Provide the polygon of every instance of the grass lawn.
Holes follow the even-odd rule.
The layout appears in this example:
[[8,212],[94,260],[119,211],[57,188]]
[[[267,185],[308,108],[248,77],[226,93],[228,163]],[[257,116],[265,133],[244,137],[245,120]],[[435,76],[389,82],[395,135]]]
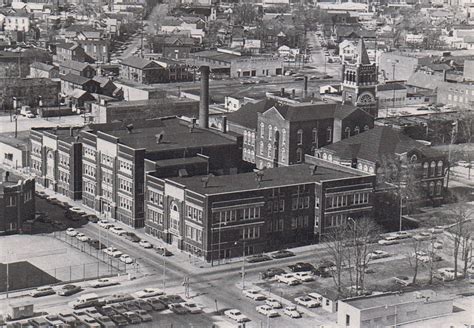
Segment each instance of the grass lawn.
[[[9,291],[20,290],[22,289],[36,287],[44,285],[53,284],[60,281],[26,261],[25,261],[11,263],[9,265]],[[0,265],[0,292],[6,292],[7,272],[7,265],[2,263]]]

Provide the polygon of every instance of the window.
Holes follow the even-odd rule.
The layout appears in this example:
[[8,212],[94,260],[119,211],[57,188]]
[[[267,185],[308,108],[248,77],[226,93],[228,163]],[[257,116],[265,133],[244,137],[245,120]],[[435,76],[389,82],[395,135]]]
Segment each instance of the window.
[[264,132],[265,134],[264,129],[264,123],[261,123],[260,126],[260,134],[261,138],[264,138]]
[[440,196],[442,193],[442,183],[441,181],[437,181],[436,184],[436,195]]
[[441,161],[438,161],[437,166],[437,174],[438,176],[442,176],[443,174],[443,161],[439,160]]
[[268,139],[271,140],[272,140],[272,125],[269,125],[268,132]]
[[327,129],[327,141],[330,142],[331,142],[332,138],[332,129],[333,128],[329,127]]
[[428,173],[429,165],[426,161],[423,165],[423,177],[426,178],[428,177]]
[[260,146],[259,144],[260,151],[259,149],[260,155],[262,155],[263,157],[264,151],[264,145],[263,141],[260,141]]
[[436,164],[436,162],[434,161],[432,161],[430,167],[431,167],[430,172],[430,176],[433,177],[435,176]]
[[434,196],[435,190],[435,184],[434,182],[430,182],[429,187],[429,196]]
[[345,137],[348,138],[350,137],[351,129],[348,127],[346,127],[345,132]]
[[350,315],[346,314],[346,326],[349,326],[350,324]]
[[364,126],[364,131],[368,131],[369,130],[369,126],[367,125]]
[[303,130],[299,129],[297,132],[297,142],[300,146],[303,142]]
[[279,211],[282,212],[285,210],[285,200],[281,199],[279,202]]
[[186,206],[186,212],[187,218],[188,218],[194,221],[201,222],[202,222],[203,213],[201,209],[195,208],[191,206]]
[[242,228],[240,232],[240,239],[245,239],[243,240],[250,239],[258,239],[260,236],[260,227],[244,227],[246,228]]
[[318,132],[317,128],[313,128],[312,131],[312,139],[313,143],[317,144],[318,142]]
[[354,130],[354,134],[357,135],[360,133],[360,129],[359,126],[356,126]]
[[301,148],[298,148],[296,152],[296,161],[299,163],[301,163],[303,159],[303,152]]
[[273,156],[272,155],[272,147],[271,143],[268,143],[267,155],[269,159],[270,157],[270,160]]
[[283,129],[282,132],[282,145],[285,145],[286,143],[286,129]]

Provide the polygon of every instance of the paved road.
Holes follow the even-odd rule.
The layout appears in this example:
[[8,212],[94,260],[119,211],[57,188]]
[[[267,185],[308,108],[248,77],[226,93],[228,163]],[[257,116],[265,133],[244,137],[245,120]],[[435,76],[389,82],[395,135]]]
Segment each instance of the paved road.
[[321,45],[314,31],[310,33],[308,33],[308,45],[314,47],[311,51],[311,55],[310,66],[316,67],[320,70],[324,71],[328,74],[334,76],[334,78],[339,79],[342,75],[341,69],[341,64],[333,63],[327,63],[327,58],[325,55],[324,50]]

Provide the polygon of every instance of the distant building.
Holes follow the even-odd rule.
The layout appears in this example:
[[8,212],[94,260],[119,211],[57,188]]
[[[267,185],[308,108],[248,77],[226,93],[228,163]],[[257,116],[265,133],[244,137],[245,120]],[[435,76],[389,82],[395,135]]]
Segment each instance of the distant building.
[[455,107],[459,107],[468,109],[472,109],[474,102],[474,84],[471,82],[462,83],[440,82],[437,91],[437,102]]
[[60,63],[66,61],[71,61],[84,62],[91,63],[95,60],[85,52],[84,48],[79,45],[79,44],[75,42],[73,43],[61,43],[56,46],[56,54],[54,58],[57,63]]
[[385,52],[380,55],[379,64],[379,68],[384,80],[397,81],[407,81],[413,73],[415,73],[418,68],[434,62],[435,57],[431,57],[425,54],[421,54],[413,52]]
[[48,78],[50,79],[59,77],[59,71],[57,67],[52,65],[50,65],[40,62],[33,62],[30,66],[30,72],[29,76],[33,78]]
[[0,174],[1,178],[0,183],[0,234],[7,234],[20,232],[25,221],[34,219],[35,215],[35,178],[23,179],[15,175],[8,171],[0,170]]
[[132,81],[144,84],[150,84],[155,83],[166,82],[166,72],[164,68],[157,63],[151,60],[141,58],[132,56],[124,59],[121,63],[120,76],[121,79]]
[[68,73],[68,74],[61,76],[61,92],[65,95],[71,95],[75,89],[83,90],[92,93],[98,93],[100,89],[100,83],[91,79],[78,75]]
[[382,111],[387,108],[402,107],[407,105],[407,99],[408,95],[407,88],[403,84],[399,83],[388,83],[386,84],[381,84],[377,86],[377,94],[379,105],[379,110]]
[[61,88],[60,83],[47,78],[27,78],[23,79],[15,78],[0,78],[0,105],[4,108],[13,108],[14,105],[18,108],[25,105],[35,108],[39,106],[52,106],[57,105],[59,95]]
[[59,68],[59,73],[62,75],[66,75],[70,73],[76,75],[91,79],[92,78],[96,75],[96,69],[92,66],[86,62],[81,62],[70,60],[72,61],[64,61],[60,63]]
[[29,32],[30,28],[30,15],[24,11],[20,10],[17,11],[17,12],[11,15],[7,15],[4,19],[4,25],[3,27],[5,31],[15,32],[18,31],[25,32]]
[[417,322],[434,317],[446,316],[453,312],[453,299],[437,295],[434,291],[428,290],[421,290],[421,291],[401,293],[387,293],[376,295],[359,297],[338,301],[338,307],[337,322],[339,327],[356,328],[370,328],[403,325],[407,323]]

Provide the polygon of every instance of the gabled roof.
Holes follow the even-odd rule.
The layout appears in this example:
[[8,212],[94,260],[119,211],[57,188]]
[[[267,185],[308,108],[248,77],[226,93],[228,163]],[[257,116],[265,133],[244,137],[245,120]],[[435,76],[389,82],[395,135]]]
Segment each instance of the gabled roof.
[[228,122],[232,123],[251,129],[256,130],[258,122],[258,113],[262,113],[266,111],[273,106],[277,101],[274,99],[267,98],[262,100],[255,103],[248,103],[244,105],[238,110],[227,114],[227,118]]
[[38,62],[34,62],[29,66],[32,68],[33,68],[45,71],[50,71],[56,68],[55,66],[46,64],[47,63]]
[[60,67],[68,68],[71,69],[79,71],[82,71],[88,67],[92,67],[87,63],[76,61],[64,61],[60,63]]
[[422,143],[415,140],[405,135],[401,130],[397,130],[387,126],[376,126],[374,128],[349,138],[337,142],[324,147],[335,152],[341,159],[351,160],[355,158],[367,160],[373,162],[377,162],[384,156],[392,156],[396,154],[401,154],[416,150],[428,156],[442,156],[439,152],[426,146]]
[[100,76],[95,76],[94,75],[93,80],[99,83],[101,87],[103,87],[107,85],[109,83],[113,83],[113,81],[112,81],[108,78]]
[[339,119],[343,119],[350,116],[351,115],[356,112],[358,112],[365,115],[370,116],[367,112],[353,105],[349,104],[338,104],[335,110],[334,117]]
[[334,115],[337,104],[335,103],[328,103],[321,101],[322,102],[306,103],[291,104],[281,103],[276,103],[272,108],[276,109],[284,119],[290,122],[296,122],[316,120],[334,118]]
[[132,56],[122,60],[121,65],[128,66],[140,69],[143,69],[155,67],[159,67],[161,66],[153,61],[139,57],[133,56]]
[[61,81],[62,80],[79,85],[83,85],[90,81],[92,81],[91,80],[85,77],[78,75],[69,73],[61,77]]

